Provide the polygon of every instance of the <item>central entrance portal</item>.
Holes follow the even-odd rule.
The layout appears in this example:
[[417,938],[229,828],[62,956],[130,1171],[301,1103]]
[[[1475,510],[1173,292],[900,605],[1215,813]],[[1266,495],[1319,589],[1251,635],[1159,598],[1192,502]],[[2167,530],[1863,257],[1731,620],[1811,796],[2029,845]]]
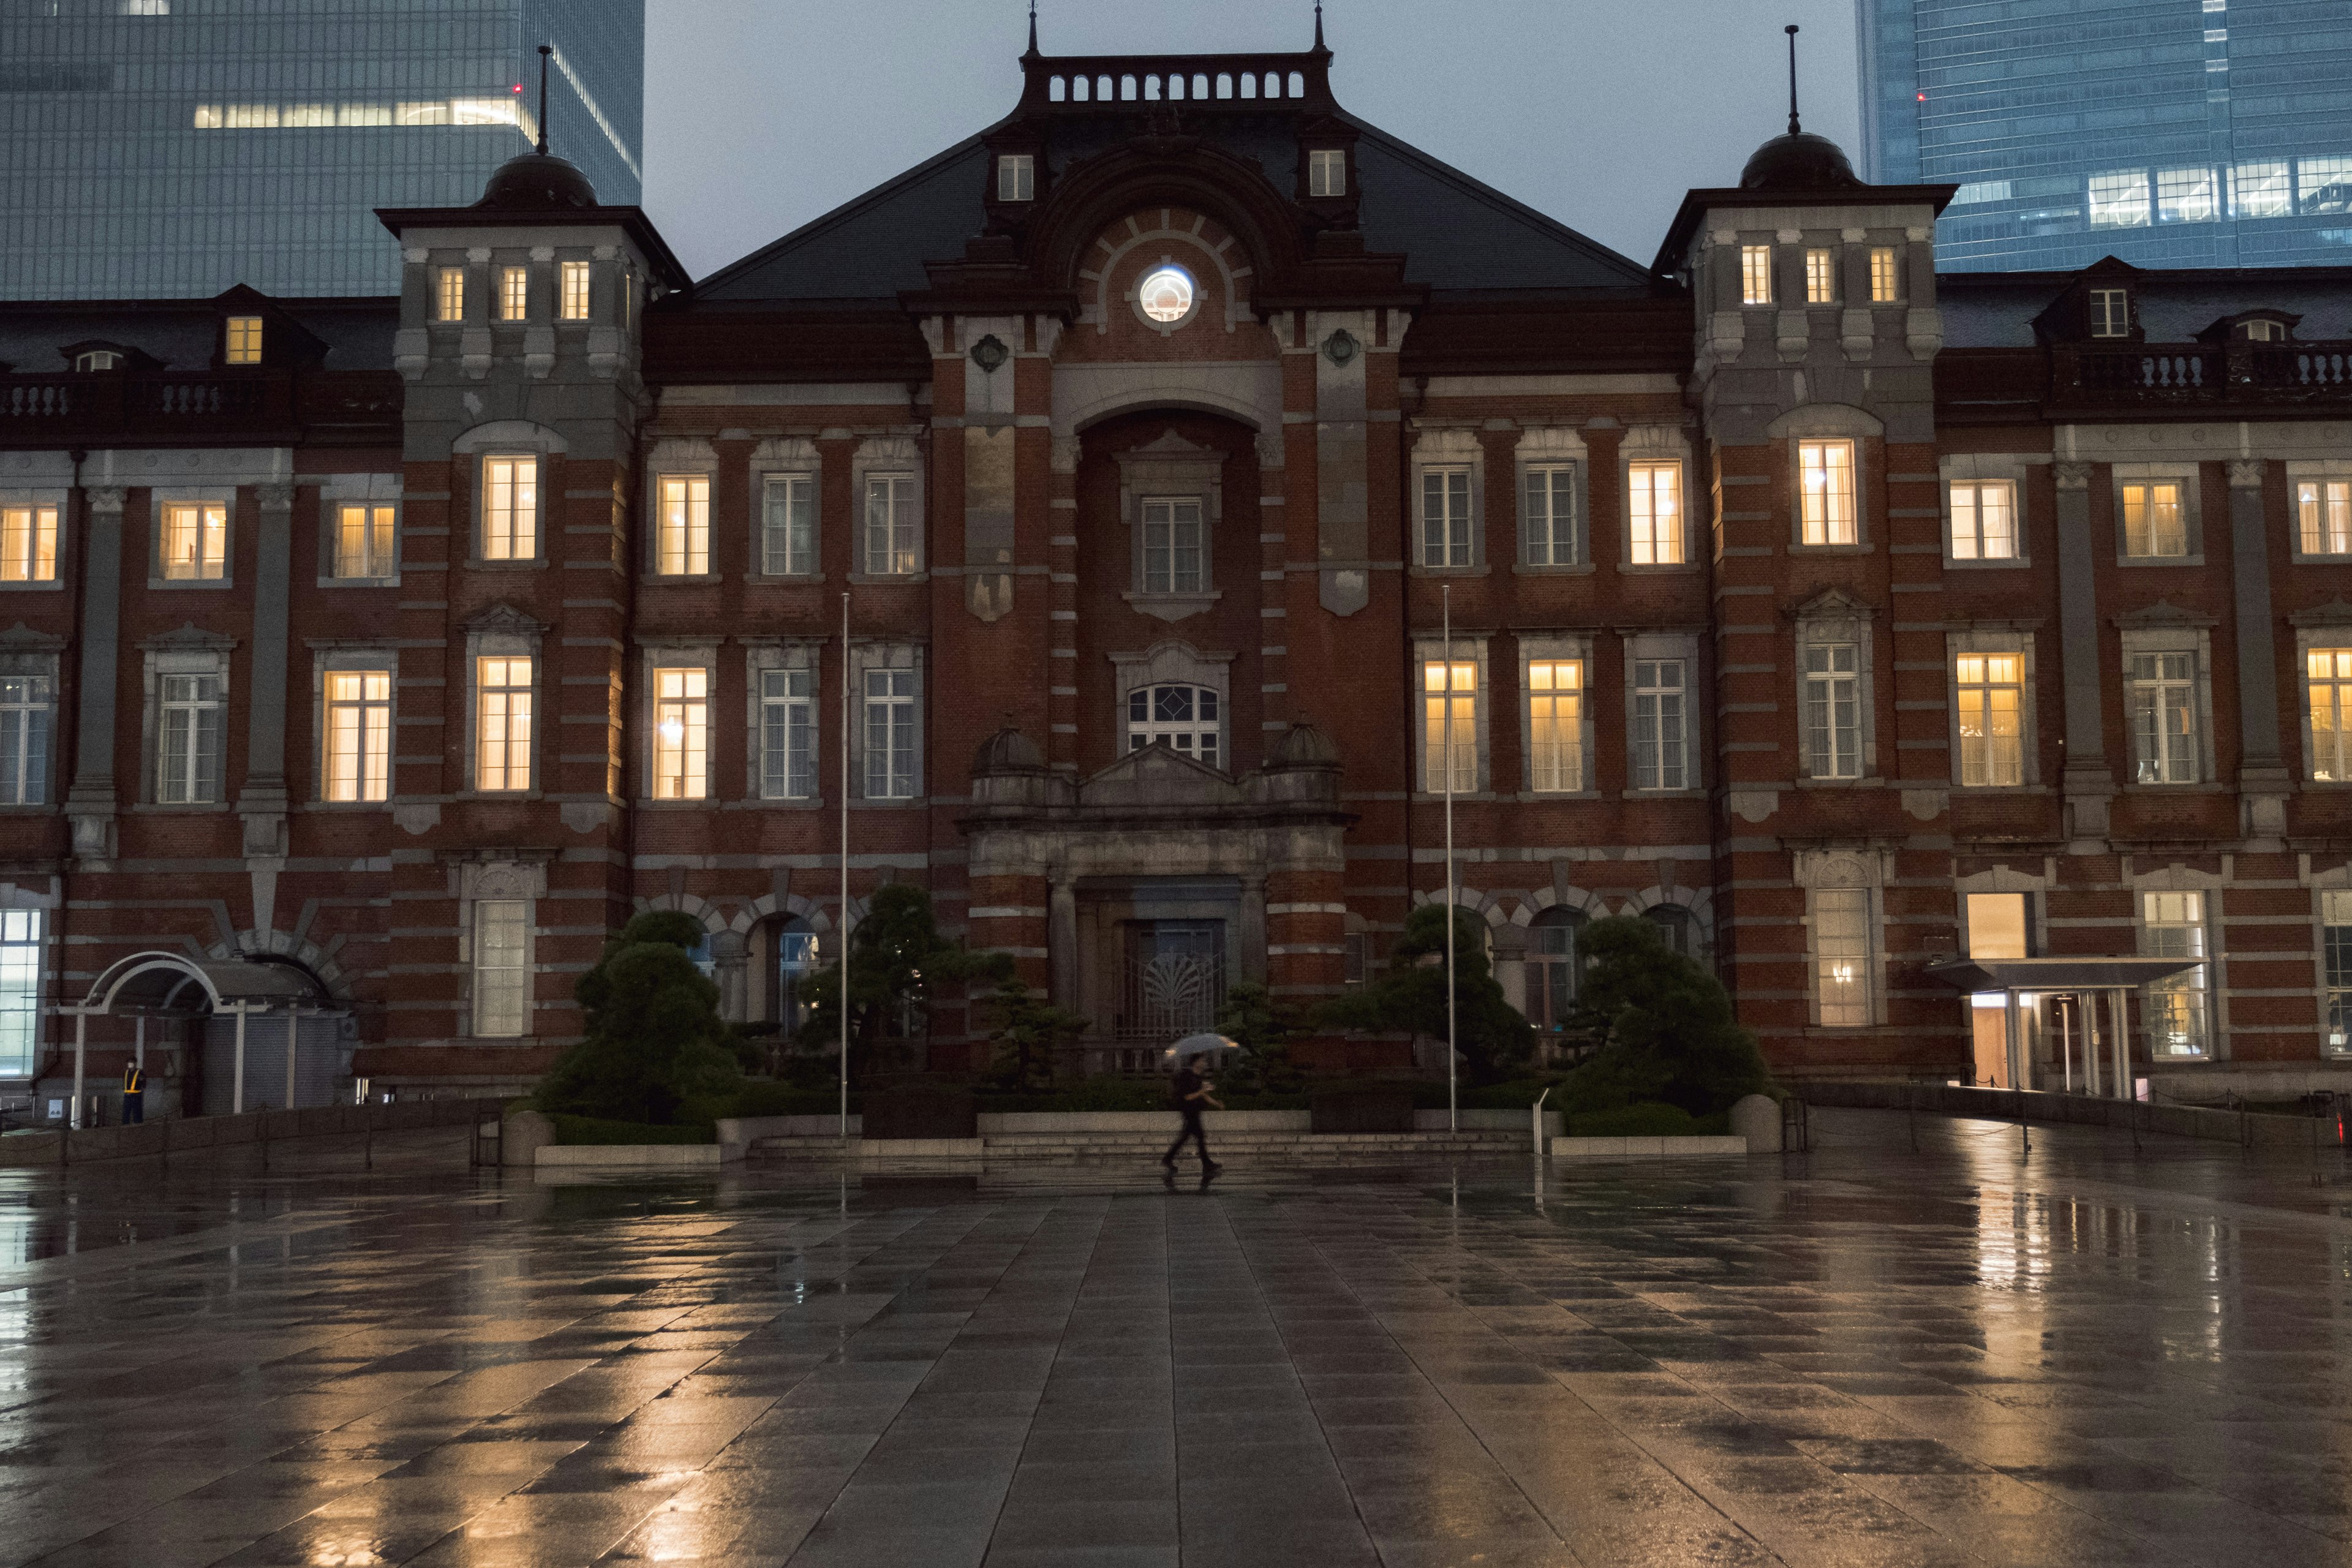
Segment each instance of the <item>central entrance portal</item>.
[[1160,1068],[1163,1048],[1184,1035],[1213,1030],[1239,956],[1234,949],[1243,891],[1238,879],[1080,879],[1076,891],[1081,963],[1079,1010],[1092,1021],[1086,1037],[1087,1071],[1142,1072]]

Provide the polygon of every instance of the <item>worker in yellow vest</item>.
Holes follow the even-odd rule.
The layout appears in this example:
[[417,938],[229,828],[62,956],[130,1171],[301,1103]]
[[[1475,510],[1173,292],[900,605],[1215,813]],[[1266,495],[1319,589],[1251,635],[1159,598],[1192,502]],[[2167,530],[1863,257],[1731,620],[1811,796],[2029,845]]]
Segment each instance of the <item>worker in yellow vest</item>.
[[122,1078],[122,1124],[140,1124],[143,1120],[144,1072],[141,1065],[134,1059],[126,1064]]

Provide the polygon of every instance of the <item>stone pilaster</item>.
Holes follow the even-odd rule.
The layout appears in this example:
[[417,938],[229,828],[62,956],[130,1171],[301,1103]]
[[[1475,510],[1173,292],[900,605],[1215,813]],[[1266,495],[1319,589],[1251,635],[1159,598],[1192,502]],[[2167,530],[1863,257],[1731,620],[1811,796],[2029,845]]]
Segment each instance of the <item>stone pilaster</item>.
[[2285,831],[2286,801],[2292,786],[2283,754],[2269,565],[2269,543],[2263,511],[2264,461],[2241,460],[2229,463],[2235,632],[2242,755],[2239,780],[2242,835],[2250,839],[2281,840]]
[[2063,778],[2066,835],[2075,854],[2101,853],[2108,829],[2108,810],[2116,787],[2104,755],[2101,659],[2095,569],[2095,552],[2089,518],[2089,487],[2093,465],[2062,461],[2054,465],[2066,759]]
[[[286,763],[291,525],[294,486],[272,482],[257,487],[260,516],[257,554],[246,781],[236,805],[244,828],[244,852],[247,858],[281,861],[285,856],[289,796]],[[265,915],[257,908],[257,930]]]
[[66,803],[74,856],[87,862],[103,862],[113,855],[117,803],[113,773],[119,657],[124,489],[109,487],[83,491],[87,520],[84,591],[79,652],[76,771]]

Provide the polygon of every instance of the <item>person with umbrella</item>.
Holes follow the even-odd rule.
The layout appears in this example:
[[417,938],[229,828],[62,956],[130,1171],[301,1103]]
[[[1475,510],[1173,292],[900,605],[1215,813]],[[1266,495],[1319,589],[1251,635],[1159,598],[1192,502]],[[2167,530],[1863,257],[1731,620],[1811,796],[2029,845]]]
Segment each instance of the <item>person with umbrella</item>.
[[1183,1121],[1179,1134],[1163,1158],[1163,1164],[1172,1174],[1179,1154],[1188,1139],[1195,1144],[1204,1175],[1215,1173],[1222,1166],[1208,1154],[1202,1118],[1206,1108],[1224,1109],[1214,1097],[1214,1084],[1200,1069],[1214,1051],[1235,1047],[1234,1043],[1214,1035],[1194,1035],[1180,1040],[1169,1052],[1179,1058],[1180,1067],[1171,1083],[1171,1101]]

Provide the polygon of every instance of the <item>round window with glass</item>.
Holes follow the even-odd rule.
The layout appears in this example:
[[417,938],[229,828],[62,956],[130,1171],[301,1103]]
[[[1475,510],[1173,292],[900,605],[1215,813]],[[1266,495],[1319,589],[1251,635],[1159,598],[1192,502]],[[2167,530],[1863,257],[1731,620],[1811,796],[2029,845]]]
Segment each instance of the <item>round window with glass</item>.
[[1196,285],[1192,276],[1181,267],[1163,265],[1148,272],[1139,285],[1137,299],[1143,314],[1151,321],[1170,327],[1182,321],[1192,312],[1196,300]]

